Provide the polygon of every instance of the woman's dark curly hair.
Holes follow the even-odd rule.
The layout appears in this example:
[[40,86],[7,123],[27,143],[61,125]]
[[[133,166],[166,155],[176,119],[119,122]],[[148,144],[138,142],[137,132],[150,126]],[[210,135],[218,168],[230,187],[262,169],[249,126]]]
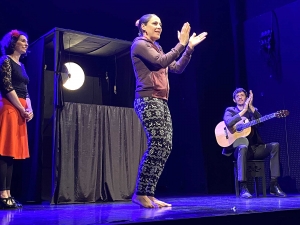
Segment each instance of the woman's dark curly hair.
[[14,53],[15,47],[16,44],[20,36],[22,35],[26,37],[28,40],[28,36],[25,32],[18,30],[13,30],[4,35],[1,41],[1,51],[3,55],[10,55]]

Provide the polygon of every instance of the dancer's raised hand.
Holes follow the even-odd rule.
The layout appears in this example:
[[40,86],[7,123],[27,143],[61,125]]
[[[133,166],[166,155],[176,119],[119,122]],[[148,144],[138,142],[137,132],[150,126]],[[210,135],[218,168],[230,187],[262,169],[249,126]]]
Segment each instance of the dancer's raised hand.
[[189,43],[188,46],[192,49],[196,46],[201,42],[206,39],[206,37],[208,33],[206,32],[202,32],[201,34],[197,35],[195,34],[197,33],[193,33],[189,39]]
[[191,28],[189,23],[187,22],[185,23],[184,24],[180,32],[178,30],[178,38],[180,43],[184,46],[186,46],[188,44],[189,40],[189,36]]

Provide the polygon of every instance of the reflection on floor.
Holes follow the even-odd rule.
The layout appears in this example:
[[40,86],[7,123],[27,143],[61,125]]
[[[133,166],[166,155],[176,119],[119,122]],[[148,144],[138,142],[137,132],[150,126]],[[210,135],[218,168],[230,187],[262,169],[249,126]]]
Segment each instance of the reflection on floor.
[[[300,224],[300,206],[300,195],[291,195],[286,198],[278,198],[269,196],[265,198],[241,199],[232,195],[211,196],[167,197],[161,199],[174,205],[168,208],[144,209],[130,202],[91,203],[87,204],[57,205],[24,205],[23,209],[11,210],[0,210],[0,224],[61,224],[139,224],[147,222],[146,224],[182,224],[219,224],[220,218],[224,222],[237,221],[232,224],[240,224],[237,219],[242,219],[244,224],[250,224],[254,217],[258,220],[268,220],[272,219],[276,220],[276,224]],[[265,221],[262,224],[270,224]],[[255,225],[261,224],[256,221]]]

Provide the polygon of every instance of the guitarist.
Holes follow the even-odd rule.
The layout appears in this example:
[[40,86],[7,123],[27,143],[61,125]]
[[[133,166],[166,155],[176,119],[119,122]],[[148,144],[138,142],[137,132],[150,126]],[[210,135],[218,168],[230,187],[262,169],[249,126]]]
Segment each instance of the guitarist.
[[[280,176],[279,151],[279,143],[274,142],[266,144],[263,142],[255,126],[253,126],[250,135],[246,138],[240,138],[235,141],[232,146],[223,149],[223,155],[229,156],[233,153],[236,159],[237,163],[238,180],[240,185],[240,197],[245,198],[253,198],[247,187],[246,168],[246,164],[247,160],[260,160],[264,159],[270,155],[270,168],[271,172],[270,193],[271,194],[278,197],[286,197],[286,195],[281,189],[276,179]],[[253,94],[251,90],[248,99],[247,96],[247,92],[242,88],[237,88],[233,93],[233,100],[237,105],[234,107],[228,107],[225,111],[223,119],[227,127],[231,128],[238,122],[243,119],[240,117],[246,117],[249,121],[260,118],[262,116],[253,105]]]

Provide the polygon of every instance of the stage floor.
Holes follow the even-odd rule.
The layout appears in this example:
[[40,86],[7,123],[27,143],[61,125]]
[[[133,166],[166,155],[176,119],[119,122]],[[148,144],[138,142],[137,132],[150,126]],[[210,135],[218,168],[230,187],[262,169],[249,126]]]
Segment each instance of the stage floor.
[[263,223],[256,222],[255,224],[269,224],[267,220],[273,219],[277,222],[272,224],[300,224],[300,195],[290,195],[286,198],[279,198],[270,196],[263,198],[263,197],[248,199],[243,199],[237,198],[233,195],[218,195],[210,196],[207,195],[203,196],[166,197],[160,198],[174,206],[168,208],[146,209],[140,207],[130,202],[91,203],[87,204],[51,205],[24,205],[22,209],[12,210],[0,210],[0,224],[52,224],[74,224],[78,225],[85,224],[139,224],[143,223],[150,224],[219,224],[221,219],[223,222],[232,222],[232,224],[240,224],[239,220],[242,219],[244,225],[253,220],[259,220]]

